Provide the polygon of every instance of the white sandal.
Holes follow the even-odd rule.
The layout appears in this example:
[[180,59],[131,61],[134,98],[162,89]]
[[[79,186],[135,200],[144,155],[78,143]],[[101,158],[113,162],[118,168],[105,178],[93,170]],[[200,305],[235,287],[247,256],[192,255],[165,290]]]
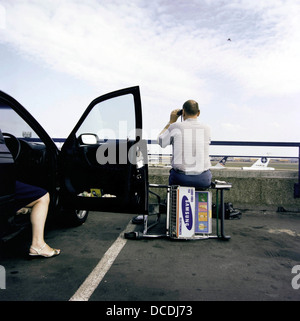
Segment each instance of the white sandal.
[[60,250],[58,249],[52,249],[52,253],[50,254],[42,254],[41,251],[45,248],[46,244],[45,242],[44,244],[39,250],[34,248],[34,247],[31,246],[30,249],[34,250],[37,253],[33,253],[29,252],[29,255],[35,257],[39,257],[39,256],[48,258],[56,256],[60,254]]

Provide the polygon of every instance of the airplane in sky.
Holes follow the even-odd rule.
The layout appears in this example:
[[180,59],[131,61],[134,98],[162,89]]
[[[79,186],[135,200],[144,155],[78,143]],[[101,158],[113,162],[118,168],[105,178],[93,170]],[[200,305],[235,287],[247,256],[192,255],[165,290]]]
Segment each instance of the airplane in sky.
[[274,170],[276,169],[272,167],[268,167],[268,166],[270,159],[265,157],[262,157],[256,161],[252,166],[248,167],[242,167],[242,170]]

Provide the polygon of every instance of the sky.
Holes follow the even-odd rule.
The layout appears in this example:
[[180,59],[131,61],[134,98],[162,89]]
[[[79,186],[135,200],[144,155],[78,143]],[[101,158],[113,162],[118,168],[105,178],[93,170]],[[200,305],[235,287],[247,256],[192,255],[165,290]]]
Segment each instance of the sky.
[[300,114],[300,0],[141,0],[42,0],[0,0],[0,89],[11,95],[30,111],[52,137],[67,137],[85,109],[94,98],[111,91],[136,85],[140,86],[142,101],[144,138],[154,139],[166,124],[173,109],[180,108],[187,99],[197,100],[202,114],[198,120],[211,126],[213,140],[300,142],[299,124]]

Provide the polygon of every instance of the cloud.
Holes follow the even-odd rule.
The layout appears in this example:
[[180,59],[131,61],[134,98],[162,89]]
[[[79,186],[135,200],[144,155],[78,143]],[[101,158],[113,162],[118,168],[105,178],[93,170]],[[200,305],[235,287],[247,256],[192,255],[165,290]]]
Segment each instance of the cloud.
[[[14,45],[24,53],[37,58],[56,69],[87,80],[94,84],[104,83],[108,88],[131,83],[143,83],[153,88],[157,86],[157,92],[162,94],[161,87],[175,95],[179,90],[185,93],[208,90],[200,74],[206,75],[211,71],[234,79],[247,88],[271,94],[296,92],[300,78],[299,73],[294,72],[299,66],[298,58],[300,51],[299,41],[292,41],[293,37],[298,39],[299,19],[293,18],[295,13],[299,12],[300,7],[287,0],[283,6],[280,1],[272,1],[272,6],[263,1],[258,5],[248,1],[232,1],[228,3],[207,1],[205,5],[191,0],[190,4],[181,1],[167,2],[163,1],[151,2],[132,1],[128,4],[120,1],[103,2],[92,0],[83,2],[75,1],[27,1],[17,0],[5,4],[7,11],[7,27],[3,40]],[[226,41],[228,37],[232,39],[230,43]]]
[[244,20],[248,23],[248,28],[236,35],[236,40],[233,35],[232,48],[226,52],[224,59],[227,63],[227,68],[232,60],[232,75],[246,88],[247,88],[257,95],[281,95],[298,93],[297,83],[299,82],[300,63],[298,58],[300,53],[300,36],[297,31],[300,27],[300,22],[298,18],[300,14],[300,5],[292,1],[277,1],[267,2],[261,1],[262,6],[257,6],[257,2],[240,2],[243,6],[243,12],[252,12],[253,17]]
[[6,27],[6,12],[5,7],[0,4],[0,29],[5,29]]
[[[4,2],[6,25],[5,30],[0,29],[0,42],[10,45],[22,55],[41,64],[84,81],[103,92],[134,85],[140,85],[143,97],[144,119],[149,119],[148,132],[153,126],[153,121],[159,110],[160,118],[156,123],[158,132],[167,118],[171,108],[176,108],[187,99],[192,98],[213,109],[224,107],[224,103],[217,104],[226,95],[222,88],[230,88],[231,99],[240,109],[240,115],[247,115],[250,109],[256,111],[262,105],[254,103],[253,97],[283,97],[287,95],[299,95],[300,71],[300,35],[298,31],[300,27],[300,4],[293,0],[254,1],[238,0],[227,1],[215,0],[166,1],[116,0],[109,1],[93,0],[82,1],[76,0],[16,0]],[[230,119],[222,119],[223,115],[208,111],[211,123],[231,124]],[[232,127],[227,126],[228,135],[233,132]],[[231,108],[229,118],[236,114]]]
[[115,87],[120,84],[145,82],[155,84],[155,82],[164,83],[168,88],[176,87],[178,83],[185,83],[188,88],[194,87],[195,79],[185,70],[184,65],[173,66],[174,53],[169,48],[170,37],[175,38],[175,34],[159,34],[161,27],[152,22],[147,15],[148,11],[142,8],[120,5],[113,3],[107,6],[101,5],[96,1],[92,1],[82,4],[76,1],[65,1],[61,3],[54,1],[54,5],[50,8],[50,2],[45,1],[47,5],[42,6],[37,1],[29,1],[25,3],[17,1],[7,6],[8,16],[8,27],[4,37],[5,41],[13,44],[23,52],[39,59],[57,70],[70,73],[77,77],[81,77],[94,83],[105,83]]
[[242,130],[242,126],[240,124],[236,124],[225,122],[227,123],[223,123],[222,122],[221,127],[224,129],[228,131],[228,130],[235,133],[241,130]]

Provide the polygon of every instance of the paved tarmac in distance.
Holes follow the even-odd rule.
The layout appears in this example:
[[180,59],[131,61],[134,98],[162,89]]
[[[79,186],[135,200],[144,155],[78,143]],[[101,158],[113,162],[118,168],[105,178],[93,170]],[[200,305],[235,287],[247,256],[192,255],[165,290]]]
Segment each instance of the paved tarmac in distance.
[[[300,213],[283,213],[243,211],[241,220],[225,220],[225,234],[232,236],[228,242],[213,239],[197,241],[184,241],[165,239],[126,240],[106,273],[89,297],[89,301],[204,301],[208,300],[219,301],[251,300],[276,301],[300,301],[300,269],[293,274],[291,269],[300,264],[299,242],[300,238]],[[46,240],[51,246],[62,249],[61,255],[54,258],[28,260],[26,255],[30,242],[30,233],[26,232],[0,247],[0,263],[6,270],[6,289],[0,289],[0,301],[69,301],[103,257],[106,251],[113,246],[134,215],[112,213],[90,212],[87,222],[80,227],[68,228],[57,225],[49,227],[46,234]],[[140,226],[132,225],[132,230],[141,229]],[[164,223],[158,228],[163,230]]]

